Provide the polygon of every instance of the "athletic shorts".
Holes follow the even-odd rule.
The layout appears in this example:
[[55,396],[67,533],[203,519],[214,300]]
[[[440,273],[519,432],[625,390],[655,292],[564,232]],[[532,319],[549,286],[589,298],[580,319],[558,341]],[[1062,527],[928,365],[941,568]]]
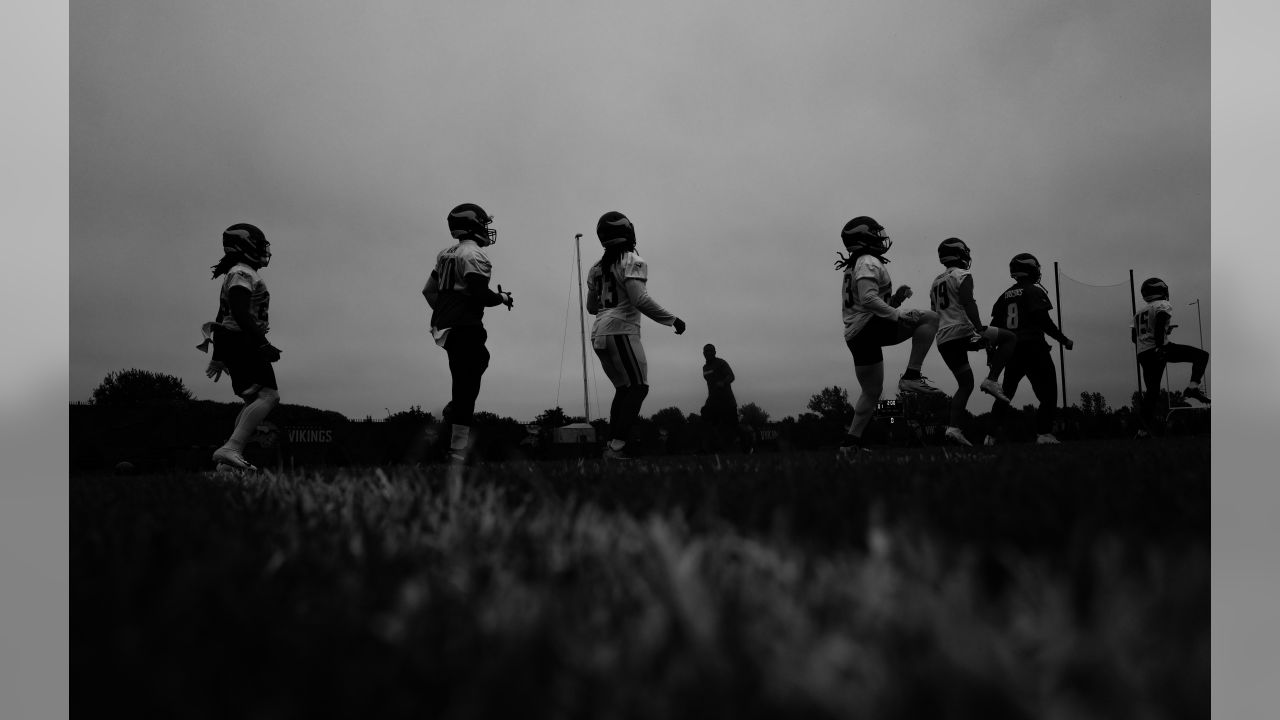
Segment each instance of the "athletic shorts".
[[647,361],[639,335],[599,335],[593,341],[593,347],[601,363],[603,370],[615,387],[624,387],[642,385],[647,385]]
[[939,354],[952,372],[956,373],[968,367],[969,363],[967,357],[968,353],[986,349],[979,336],[975,336],[950,340],[938,345]]
[[241,395],[254,384],[264,387],[278,390],[277,380],[271,363],[263,357],[255,344],[243,332],[221,329],[215,330],[213,359],[220,361],[225,364],[232,381],[232,388],[236,395]]
[[895,345],[903,341],[899,322],[885,317],[873,316],[860,330],[856,335],[845,341],[853,356],[855,366],[865,366],[883,362],[882,347]]

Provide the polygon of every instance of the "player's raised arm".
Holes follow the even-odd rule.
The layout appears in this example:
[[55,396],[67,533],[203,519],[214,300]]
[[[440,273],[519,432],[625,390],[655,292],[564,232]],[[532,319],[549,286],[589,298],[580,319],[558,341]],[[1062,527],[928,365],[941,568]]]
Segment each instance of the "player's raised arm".
[[866,310],[879,317],[883,317],[894,321],[898,320],[900,314],[897,308],[890,305],[880,296],[878,283],[874,278],[864,277],[857,280],[857,287],[860,303]]
[[488,307],[496,306],[502,304],[509,304],[511,296],[507,293],[497,292],[489,288],[489,277],[476,273],[469,273],[465,276],[466,288],[463,292]]
[[961,305],[967,317],[974,327],[977,332],[981,333],[986,328],[981,320],[979,311],[974,298],[974,285],[972,276],[965,276],[959,285],[958,290]]

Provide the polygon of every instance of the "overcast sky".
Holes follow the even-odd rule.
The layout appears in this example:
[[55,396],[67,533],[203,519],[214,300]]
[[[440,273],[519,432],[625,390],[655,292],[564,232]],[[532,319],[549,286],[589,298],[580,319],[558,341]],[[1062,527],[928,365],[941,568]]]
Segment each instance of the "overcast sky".
[[[573,235],[583,233],[583,268],[600,256],[593,225],[602,212],[617,209],[633,219],[655,299],[689,323],[684,336],[644,321],[651,389],[643,414],[670,406],[697,412],[705,397],[700,348],[712,341],[735,369],[738,401],[759,403],[776,418],[802,412],[810,395],[833,384],[857,393],[851,358],[843,342],[836,256],[841,226],[856,214],[878,218],[895,240],[888,272],[918,292],[906,305],[926,308],[940,240],[959,235],[973,248],[976,296],[983,315],[1009,283],[1007,260],[1020,251],[1038,255],[1052,296],[1054,260],[1062,266],[1063,329],[1077,344],[1065,357],[1069,396],[1098,389],[1118,408],[1135,388],[1127,274],[1163,277],[1172,288],[1177,341],[1198,345],[1195,299],[1200,298],[1205,346],[1210,346],[1210,3],[1152,0],[1117,3],[1009,2],[561,3],[72,1],[70,31],[70,396],[84,400],[108,371],[136,367],[180,376],[198,397],[232,401],[229,383],[206,380],[198,327],[215,312],[218,288],[208,268],[220,258],[220,230],[235,222],[255,222],[272,242],[273,262],[266,270],[282,400],[364,417],[418,405],[437,414],[450,396],[446,354],[431,342],[422,288],[437,252],[451,244],[444,217],[459,202],[477,202],[495,216],[494,281],[515,294],[515,310],[486,313],[492,356],[476,408],[526,420],[555,404],[582,413],[581,366],[572,263]],[[611,387],[592,359],[592,415],[607,411]],[[924,371],[944,391],[956,383],[934,350]],[[906,362],[906,344],[886,350],[886,376],[895,379]],[[991,399],[975,392],[969,409],[984,413]],[[1188,380],[1184,365],[1172,374],[1173,390]],[[1025,381],[1014,404],[1034,402]]]

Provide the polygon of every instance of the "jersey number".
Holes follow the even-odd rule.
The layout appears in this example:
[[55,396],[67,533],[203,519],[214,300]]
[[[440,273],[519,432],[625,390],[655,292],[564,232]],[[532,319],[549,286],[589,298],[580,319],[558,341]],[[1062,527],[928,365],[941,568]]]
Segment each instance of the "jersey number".
[[442,290],[456,290],[460,280],[457,270],[457,260],[453,258],[445,258],[440,260],[438,272],[440,288]]
[[940,283],[933,287],[932,296],[932,308],[935,312],[949,307],[950,302],[945,283]]
[[1137,334],[1140,338],[1151,334],[1151,330],[1149,324],[1150,314],[1148,310],[1142,310],[1137,317]]
[[854,290],[854,282],[851,274],[846,273],[843,279],[842,296],[845,308],[851,308],[855,305]]
[[1005,327],[1010,330],[1017,330],[1019,323],[1019,319],[1018,306],[1015,304],[1010,304],[1007,308],[1006,322]]
[[602,274],[600,289],[600,306],[606,309],[611,309],[616,307],[619,301],[619,289],[615,278],[612,272],[606,274]]

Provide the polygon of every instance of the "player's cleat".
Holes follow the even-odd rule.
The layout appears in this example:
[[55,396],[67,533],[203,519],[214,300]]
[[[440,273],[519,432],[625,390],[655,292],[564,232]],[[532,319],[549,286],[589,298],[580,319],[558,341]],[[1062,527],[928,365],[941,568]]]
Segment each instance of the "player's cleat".
[[987,435],[984,439],[983,445],[987,447],[992,447],[996,446],[997,442],[995,437],[991,435]]
[[989,378],[983,380],[980,385],[980,390],[992,396],[996,399],[1010,404],[1010,400],[1003,393],[1000,384]]
[[855,461],[860,458],[872,455],[872,451],[865,447],[860,445],[849,445],[847,446],[842,446],[837,449],[837,459],[847,461]]
[[1139,429],[1135,435],[1135,439],[1142,440],[1151,438],[1151,434],[1147,430],[1143,429]]
[[606,461],[625,462],[635,460],[632,456],[626,454],[625,450],[621,449],[616,450],[606,445],[602,454],[602,459]]
[[952,426],[947,427],[944,435],[946,440],[953,443],[968,447],[972,447],[972,445],[963,434],[960,428]]
[[909,379],[904,376],[899,379],[898,388],[901,392],[925,394],[929,395],[948,396],[945,392],[929,384],[928,380],[925,376],[921,375],[913,379]]
[[1045,433],[1041,434],[1038,434],[1035,443],[1039,445],[1044,445],[1061,444],[1059,440],[1051,433]]
[[250,463],[243,457],[241,453],[233,449],[224,446],[217,449],[212,455],[212,459],[215,463],[229,465],[235,469],[256,471],[258,469]]
[[1201,391],[1199,387],[1188,387],[1183,391],[1183,396],[1187,398],[1191,398],[1205,404],[1210,404],[1210,398]]

